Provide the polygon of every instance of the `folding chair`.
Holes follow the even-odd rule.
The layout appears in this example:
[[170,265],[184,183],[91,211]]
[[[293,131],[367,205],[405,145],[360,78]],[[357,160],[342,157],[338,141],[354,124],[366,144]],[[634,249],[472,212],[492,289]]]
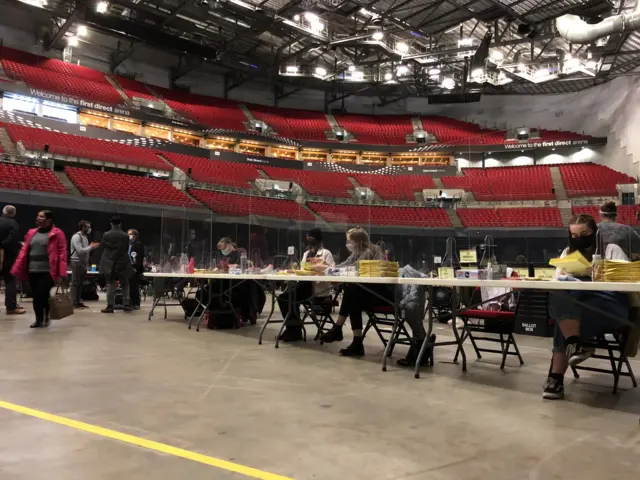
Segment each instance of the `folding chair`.
[[[454,364],[457,360],[462,345],[466,339],[470,340],[478,359],[482,358],[481,353],[493,353],[500,354],[502,358],[500,369],[504,369],[507,357],[510,355],[519,357],[520,366],[524,364],[514,336],[515,322],[515,311],[505,310],[486,310],[475,308],[486,304],[498,302],[504,308],[505,301],[510,297],[515,296],[516,305],[519,297],[519,292],[509,292],[493,298],[482,301],[480,288],[476,288],[471,298],[470,303],[472,307],[461,310],[457,315],[464,323],[461,341],[454,358]],[[477,341],[500,343],[500,349],[478,347]],[[469,322],[477,319],[477,324]],[[483,336],[476,336],[477,332]],[[498,335],[496,337],[485,335]],[[510,350],[512,345],[514,351]]]
[[[635,376],[630,364],[628,357],[629,327],[619,332],[607,335],[603,335],[587,341],[583,341],[583,346],[587,348],[593,348],[597,352],[589,358],[609,360],[611,369],[579,365],[571,368],[576,379],[580,378],[578,370],[588,371],[600,373],[608,373],[614,376],[614,383],[612,393],[616,395],[620,377],[630,377],[634,389],[638,386]],[[599,354],[597,350],[606,350],[606,354]],[[607,336],[613,336],[612,340],[608,340]],[[627,370],[622,370],[624,366]]]
[[387,357],[391,356],[396,345],[398,344],[411,346],[413,338],[406,327],[404,318],[401,311],[396,319],[395,307],[388,305],[382,306],[375,306],[363,312],[368,316],[367,324],[363,332],[363,338],[365,338],[367,333],[372,329],[376,332],[384,347],[387,348],[387,344],[391,341],[390,349],[387,353]]
[[[318,301],[315,297],[302,302],[301,305],[304,311],[303,315],[301,319],[304,340],[306,341],[306,332],[305,325],[313,324],[318,329],[314,340],[320,340],[322,335],[330,330],[335,324],[332,315],[335,306],[339,305],[337,299],[339,292],[332,297],[328,297],[322,301]],[[306,319],[311,319],[311,322],[307,322]]]

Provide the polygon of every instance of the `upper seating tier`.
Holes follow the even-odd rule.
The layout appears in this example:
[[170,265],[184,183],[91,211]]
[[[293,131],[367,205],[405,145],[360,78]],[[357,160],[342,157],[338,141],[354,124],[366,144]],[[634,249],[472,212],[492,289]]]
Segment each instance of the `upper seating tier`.
[[540,208],[533,207],[529,208],[458,208],[457,212],[462,222],[465,227],[496,227],[515,228],[538,227],[562,227],[563,225],[559,210],[553,207],[544,207]]
[[353,176],[360,186],[369,188],[379,195],[383,200],[398,200],[415,201],[414,192],[420,192],[425,189],[437,188],[431,176],[423,175],[399,175],[393,176],[389,175],[367,174],[354,174]]
[[347,191],[354,188],[349,180],[347,175],[343,173],[320,171],[301,170],[277,167],[265,166],[259,167],[273,179],[296,183],[310,195],[343,198],[350,198],[350,193]]
[[188,174],[191,168],[190,175],[195,181],[227,186],[247,189],[251,188],[250,183],[260,176],[258,169],[252,164],[229,162],[200,157],[195,157],[183,154],[168,152],[163,152],[162,155],[173,164]]
[[34,55],[5,47],[0,47],[0,61],[7,75],[16,80],[24,81],[28,86],[52,92],[65,94],[79,98],[114,105],[124,104],[125,101],[118,91],[109,83],[103,72],[59,60]]
[[131,100],[135,97],[155,102],[160,100],[154,96],[144,83],[124,77],[118,75],[114,75],[113,78]]
[[318,141],[326,141],[325,131],[332,130],[324,113],[315,111],[311,111],[291,109],[285,109],[274,107],[269,107],[258,105],[247,105],[253,116],[258,120],[262,121],[274,129],[277,134],[284,137],[295,139]]

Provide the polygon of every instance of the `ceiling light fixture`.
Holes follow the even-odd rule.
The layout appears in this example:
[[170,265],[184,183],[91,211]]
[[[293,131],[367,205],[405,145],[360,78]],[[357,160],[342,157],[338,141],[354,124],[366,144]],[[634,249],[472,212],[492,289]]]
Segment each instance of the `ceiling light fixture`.
[[395,49],[398,52],[403,54],[408,52],[409,48],[409,47],[406,43],[402,42],[400,42],[396,44]]
[[290,65],[286,67],[286,72],[289,73],[297,73],[298,71],[298,67],[294,65]]
[[356,68],[354,65],[350,65],[348,68],[348,71],[351,72],[355,72]]
[[402,76],[407,74],[408,72],[408,67],[403,65],[399,65],[401,66],[398,66],[396,71],[398,76]]
[[321,67],[317,67],[315,70],[315,73],[320,76],[326,76],[327,72],[326,69],[325,69]]
[[377,31],[373,33],[372,38],[377,41],[382,40],[383,36],[384,38],[384,33],[381,31]]
[[300,16],[299,14],[295,14],[293,18],[294,21],[299,22],[301,17]]
[[83,37],[87,36],[88,32],[87,26],[81,25],[77,27],[77,36],[82,37]]
[[101,1],[96,4],[96,9],[97,13],[106,13],[107,10],[109,5],[108,2],[105,1]]
[[435,67],[428,70],[428,74],[431,76],[436,76],[440,74],[441,73],[441,69],[437,67]]
[[78,38],[75,36],[71,36],[67,38],[67,42],[68,46],[73,47],[77,47],[79,44]]
[[387,81],[392,80],[393,76],[393,74],[389,72],[388,72],[386,73],[385,73],[384,77],[385,81]]
[[454,89],[456,85],[456,83],[454,79],[449,77],[445,77],[442,81],[441,86],[442,88],[450,90]]

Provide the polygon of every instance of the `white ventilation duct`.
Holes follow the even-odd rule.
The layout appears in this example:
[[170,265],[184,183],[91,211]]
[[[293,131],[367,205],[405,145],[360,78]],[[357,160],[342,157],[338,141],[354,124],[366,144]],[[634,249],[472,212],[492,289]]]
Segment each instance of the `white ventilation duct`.
[[589,24],[582,20],[579,16],[568,14],[561,16],[556,19],[556,27],[561,37],[572,43],[583,44],[590,43],[597,39],[616,33],[620,33],[626,31],[635,30],[640,28],[640,0],[638,0],[632,13],[624,13],[607,18],[596,24]]

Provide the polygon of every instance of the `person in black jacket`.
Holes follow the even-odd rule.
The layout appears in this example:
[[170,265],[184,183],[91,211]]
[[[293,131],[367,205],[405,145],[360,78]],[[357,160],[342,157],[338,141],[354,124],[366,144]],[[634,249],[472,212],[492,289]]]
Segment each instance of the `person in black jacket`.
[[122,230],[122,222],[119,216],[114,216],[111,220],[111,229],[103,235],[101,243],[103,250],[99,268],[100,272],[105,278],[107,286],[107,306],[101,313],[114,313],[115,289],[118,280],[122,289],[124,311],[131,311],[130,298],[129,281],[134,272],[129,255],[129,247],[130,241],[127,233]]
[[139,234],[137,230],[133,229],[129,229],[128,232],[130,243],[128,253],[131,263],[135,271],[130,280],[130,296],[131,306],[133,310],[139,310],[141,301],[140,294],[140,281],[144,271],[144,265],[145,247],[138,239]]
[[2,250],[2,261],[0,261],[0,271],[5,284],[5,303],[7,315],[16,315],[26,313],[26,310],[17,304],[17,297],[16,278],[10,273],[13,265],[21,249],[19,230],[19,223],[15,220],[16,208],[11,205],[7,205],[3,208],[0,220],[0,250]]

